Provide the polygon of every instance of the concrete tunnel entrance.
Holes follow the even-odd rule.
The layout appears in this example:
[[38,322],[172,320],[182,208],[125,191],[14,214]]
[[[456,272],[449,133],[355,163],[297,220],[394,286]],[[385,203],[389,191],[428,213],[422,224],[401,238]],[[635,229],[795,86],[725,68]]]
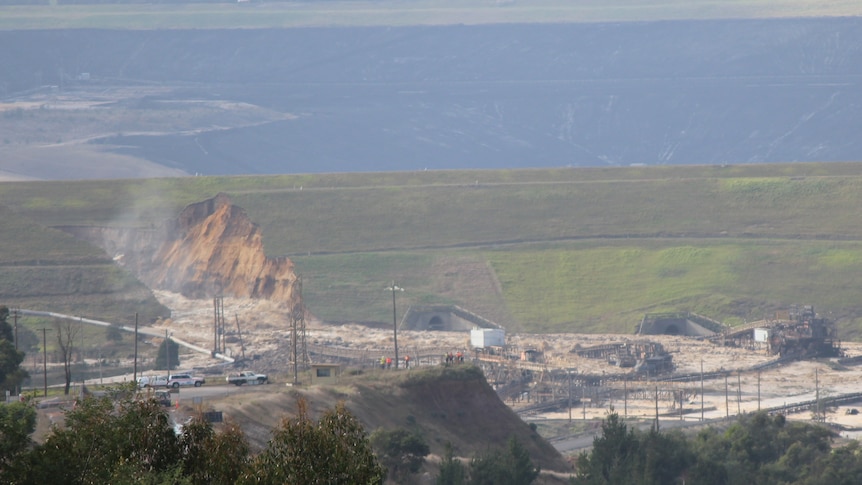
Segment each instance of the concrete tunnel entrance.
[[438,330],[436,331],[444,330],[444,322],[440,317],[435,315],[429,320],[428,325],[428,330]]

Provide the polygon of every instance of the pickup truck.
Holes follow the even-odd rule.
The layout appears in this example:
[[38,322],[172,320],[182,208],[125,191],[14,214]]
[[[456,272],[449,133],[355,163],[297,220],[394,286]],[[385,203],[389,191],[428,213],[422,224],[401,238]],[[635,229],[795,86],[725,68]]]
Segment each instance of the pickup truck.
[[175,388],[191,386],[198,387],[205,383],[205,379],[200,377],[196,377],[189,374],[173,374],[169,378],[166,386]]
[[261,384],[268,383],[268,377],[264,374],[260,374],[250,371],[245,371],[237,374],[227,376],[226,380],[229,384],[233,384],[239,386],[246,384]]

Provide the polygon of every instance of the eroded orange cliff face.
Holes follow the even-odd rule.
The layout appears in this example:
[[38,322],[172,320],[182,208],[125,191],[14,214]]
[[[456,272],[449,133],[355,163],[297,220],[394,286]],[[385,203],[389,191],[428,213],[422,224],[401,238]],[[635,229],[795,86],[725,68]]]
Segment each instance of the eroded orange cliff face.
[[189,298],[209,298],[219,295],[273,300],[280,302],[293,302],[296,277],[292,261],[287,258],[267,258],[264,252],[261,229],[253,223],[243,209],[233,204],[227,195],[220,194],[213,198],[190,205],[183,210],[177,219],[160,227],[144,230],[105,228],[62,228],[101,247],[151,288],[178,292]]
[[178,292],[188,297],[201,298],[221,294],[239,297],[261,298],[279,301],[290,301],[296,276],[293,271],[293,263],[287,258],[266,258],[260,228],[250,220],[243,209],[232,204],[226,195],[220,194],[214,198],[186,207],[180,215],[173,230],[167,232],[169,236],[152,256],[153,265],[139,277],[152,287]]

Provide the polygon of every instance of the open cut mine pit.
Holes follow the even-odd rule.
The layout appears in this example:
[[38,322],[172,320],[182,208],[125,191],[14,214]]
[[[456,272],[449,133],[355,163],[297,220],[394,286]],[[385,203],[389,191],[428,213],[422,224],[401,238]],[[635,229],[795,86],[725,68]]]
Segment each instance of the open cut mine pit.
[[[411,366],[458,365],[463,361],[480,366],[500,398],[527,419],[550,419],[576,415],[583,419],[601,417],[612,409],[632,417],[684,420],[713,419],[763,409],[816,418],[844,426],[848,437],[862,423],[849,406],[862,399],[855,383],[862,381],[862,345],[838,342],[833,326],[807,306],[790,310],[784,317],[732,329],[696,316],[665,316],[638,327],[642,334],[509,334],[500,348],[474,348],[466,323],[474,316],[465,308],[406,308],[416,321],[398,330],[398,357],[411,356]],[[156,322],[152,328],[205,349],[212,348],[236,360],[236,366],[285,377],[292,372],[292,326],[301,321],[302,354],[297,364],[336,363],[343,367],[376,369],[382,359],[395,357],[394,335],[390,327],[377,328],[357,323],[329,324],[318,319],[301,302],[298,279],[288,258],[265,258],[260,228],[224,194],[189,206],[176,218],[154,229],[67,228],[71,232],[100,246],[152,288],[157,299],[172,311],[171,317]],[[217,363],[209,353],[186,355],[183,366],[204,369]],[[458,317],[464,325],[431,325],[444,310]],[[693,336],[678,335],[677,329],[696,328]],[[481,318],[484,328],[503,331]],[[221,318],[221,341],[214,338]]]

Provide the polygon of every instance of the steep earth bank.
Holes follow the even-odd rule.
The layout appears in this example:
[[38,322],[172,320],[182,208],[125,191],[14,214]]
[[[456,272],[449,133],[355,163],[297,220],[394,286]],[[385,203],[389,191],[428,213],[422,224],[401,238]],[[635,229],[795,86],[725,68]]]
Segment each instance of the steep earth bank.
[[152,289],[175,292],[187,297],[201,299],[219,296],[231,296],[239,298],[262,299],[291,304],[297,299],[294,286],[297,278],[293,270],[293,263],[287,258],[269,258],[265,256],[260,228],[250,220],[244,210],[232,204],[228,196],[220,194],[215,197],[186,207],[177,218],[160,226],[142,230],[134,228],[68,227],[61,228],[104,249],[116,262],[129,270]]
[[485,380],[479,368],[467,365],[457,368],[434,368],[398,374],[373,371],[367,375],[341,377],[337,386],[324,386],[293,390],[284,387],[275,391],[271,385],[249,388],[247,393],[231,395],[218,403],[219,409],[242,425],[254,447],[263,447],[270,437],[269,432],[285,414],[296,412],[296,398],[303,397],[310,403],[312,412],[317,414],[341,401],[357,416],[369,432],[381,427],[389,429],[404,428],[416,431],[424,436],[434,454],[443,455],[446,442],[452,443],[455,455],[467,457],[503,446],[510,437],[515,437],[525,446],[534,461],[544,469],[567,471],[570,467],[558,452],[534,431],[501,401]]

